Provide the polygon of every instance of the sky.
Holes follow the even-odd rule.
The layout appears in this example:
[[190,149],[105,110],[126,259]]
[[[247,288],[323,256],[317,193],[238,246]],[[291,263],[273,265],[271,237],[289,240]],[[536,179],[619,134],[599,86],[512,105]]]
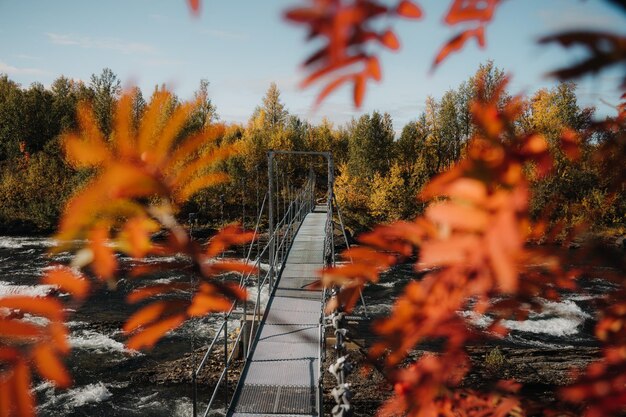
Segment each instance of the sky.
[[[314,112],[313,105],[320,85],[302,91],[298,85],[304,74],[299,65],[317,46],[305,41],[305,29],[284,21],[282,15],[287,8],[307,4],[307,0],[203,0],[199,15],[193,16],[185,0],[0,0],[0,71],[25,87],[36,81],[48,86],[61,75],[88,83],[92,74],[98,74],[106,67],[111,68],[126,88],[137,84],[148,98],[156,85],[165,84],[183,100],[192,99],[202,78],[210,81],[209,93],[221,119],[226,122],[246,122],[272,82],[276,82],[288,111],[317,124],[324,117],[338,125],[362,114],[376,110],[391,113],[396,131],[421,113],[428,95],[438,98],[470,77],[480,65],[490,59],[512,77],[510,92],[530,94],[540,88],[553,86],[555,81],[544,77],[548,71],[574,62],[584,56],[580,51],[567,51],[555,46],[538,46],[536,40],[541,36],[563,30],[598,29],[624,32],[626,16],[603,0],[506,0],[498,9],[494,20],[487,28],[487,49],[481,50],[471,41],[460,53],[452,55],[432,73],[429,69],[438,49],[459,30],[441,24],[450,0],[418,0],[426,15],[419,21],[381,19],[380,26],[393,25],[402,45],[398,52],[380,51],[383,82],[368,85],[364,105],[359,111],[354,108],[350,86],[338,90]],[[609,104],[618,104],[619,71],[610,71],[601,76],[580,80],[578,90],[580,105],[596,107],[599,115],[614,114]]]

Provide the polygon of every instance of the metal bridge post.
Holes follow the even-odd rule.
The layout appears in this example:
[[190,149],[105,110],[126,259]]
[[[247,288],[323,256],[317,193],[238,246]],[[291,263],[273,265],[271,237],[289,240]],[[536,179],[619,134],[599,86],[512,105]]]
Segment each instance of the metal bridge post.
[[224,365],[225,369],[224,382],[225,380],[224,389],[225,409],[227,409],[229,404],[228,385],[228,317],[225,313],[224,318],[225,321],[224,326]]
[[268,227],[269,249],[269,286],[270,292],[273,287],[274,273],[275,275],[274,264],[274,242],[272,241],[274,233],[273,202],[273,163],[274,151],[268,151],[268,199],[268,217],[269,223]]

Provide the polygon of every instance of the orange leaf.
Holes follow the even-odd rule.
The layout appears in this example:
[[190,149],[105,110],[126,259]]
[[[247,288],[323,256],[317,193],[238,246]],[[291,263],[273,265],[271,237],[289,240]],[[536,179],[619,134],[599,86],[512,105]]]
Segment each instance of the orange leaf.
[[395,257],[388,254],[378,252],[370,248],[357,246],[359,247],[353,247],[341,253],[341,258],[357,263],[362,263],[384,268],[390,266],[395,262]]
[[309,76],[300,83],[300,88],[305,88],[309,86],[317,80],[329,74],[342,68],[346,68],[358,62],[365,61],[368,59],[364,54],[358,54],[360,55],[345,58],[339,61],[331,63],[310,74]]
[[425,242],[421,248],[420,257],[420,261],[424,263],[426,267],[441,266],[453,264],[466,263],[471,253],[472,254],[476,252],[477,248],[481,248],[482,240],[473,235],[465,235],[461,236],[453,235],[454,236],[444,241],[431,241]]
[[496,7],[501,0],[454,0],[444,20],[449,25],[454,25],[462,22],[476,20],[474,21],[487,22],[492,19]]
[[10,381],[6,378],[0,377],[0,417],[11,417],[11,405],[13,394],[11,388],[9,384]]
[[368,75],[372,78],[377,81],[380,81],[382,78],[382,76],[380,64],[378,58],[374,56],[372,56],[368,59],[367,64],[366,71]]
[[93,253],[93,257],[92,268],[94,273],[101,279],[107,280],[113,278],[115,271],[117,268],[117,261],[114,252],[108,245],[108,228],[104,226],[98,226],[90,231],[89,236],[90,241],[89,246]]
[[57,387],[62,388],[68,387],[72,382],[70,377],[65,367],[56,354],[48,344],[39,344],[33,351],[33,358],[40,375],[44,378],[54,382]]
[[59,287],[63,291],[67,291],[75,298],[81,300],[85,298],[90,290],[90,283],[80,275],[75,273],[72,269],[65,267],[60,267],[47,271],[41,281],[43,284],[54,285]]
[[230,225],[221,229],[210,241],[206,252],[207,256],[212,257],[221,253],[225,250],[234,245],[238,245],[250,242],[254,236],[254,232],[246,232],[236,225]]
[[110,159],[110,153],[105,144],[96,142],[84,140],[81,138],[73,134],[68,134],[63,137],[63,144],[67,160],[76,167],[92,167],[100,165]]
[[483,210],[478,209],[474,207],[447,202],[432,204],[426,208],[425,217],[436,223],[448,226],[454,229],[458,229],[468,231],[481,231],[486,228],[489,220],[487,213]]
[[132,332],[148,323],[152,322],[159,318],[166,310],[168,303],[164,301],[158,301],[144,307],[133,314],[126,322],[123,327],[123,331],[127,334]]
[[20,354],[19,350],[16,349],[11,347],[4,346],[0,346],[0,361],[5,362],[12,362],[20,358]]
[[402,0],[398,5],[396,9],[396,13],[401,16],[411,19],[418,19],[422,17],[422,12],[421,8],[410,0]]
[[319,106],[324,99],[331,93],[340,86],[346,82],[352,79],[353,75],[347,74],[349,75],[344,75],[339,77],[327,84],[324,88],[319,94],[316,99],[315,106]]
[[128,340],[127,344],[128,348],[135,350],[152,347],[163,335],[181,325],[185,321],[186,315],[181,313],[169,317],[157,323],[146,328]]
[[151,234],[159,230],[159,225],[154,221],[146,217],[141,217],[134,217],[130,219],[125,223],[122,231],[118,236],[120,249],[134,258],[142,258],[152,249]]
[[119,157],[128,157],[132,155],[134,151],[134,142],[132,128],[132,118],[133,114],[132,110],[133,94],[133,90],[124,93],[118,102],[114,117],[115,134],[112,138],[116,144],[116,152]]
[[484,32],[484,27],[481,26],[474,29],[470,29],[462,32],[448,41],[441,49],[435,59],[433,64],[433,68],[440,64],[447,56],[453,52],[461,50],[467,41],[472,38],[476,38],[480,47],[484,47],[485,43]]
[[379,41],[388,48],[392,50],[396,50],[399,49],[400,45],[399,41],[397,37],[394,32],[390,30],[387,30],[379,37]]
[[186,283],[169,283],[165,284],[159,284],[142,287],[134,290],[127,296],[127,301],[130,303],[135,303],[145,299],[156,295],[160,295],[180,290],[186,290],[190,288],[190,284]]
[[506,249],[502,244],[502,237],[497,236],[494,232],[487,235],[486,243],[489,254],[489,259],[495,275],[496,280],[500,287],[500,290],[505,293],[511,293],[515,292],[518,286],[518,277],[516,265],[514,261]]
[[361,104],[362,104],[365,93],[366,85],[365,78],[363,74],[361,74],[354,77],[354,101],[356,108],[360,108]]
[[193,179],[183,186],[177,193],[176,200],[179,202],[183,202],[188,200],[192,196],[203,189],[223,183],[229,180],[228,174],[221,172],[213,172]]
[[580,147],[579,145],[580,139],[577,133],[573,129],[565,128],[561,133],[560,139],[561,147],[563,151],[570,160],[576,160],[580,157],[581,153]]
[[52,322],[48,327],[51,339],[54,345],[56,350],[61,353],[66,354],[71,350],[68,340],[68,334],[67,329],[64,322]]
[[31,376],[29,368],[25,361],[20,360],[15,364],[12,382],[13,382],[14,398],[17,411],[17,415],[21,417],[34,417],[35,415],[34,402],[31,393]]
[[51,320],[55,320],[62,321],[64,316],[63,307],[61,303],[54,298],[46,297],[46,298],[26,296],[11,296],[9,297],[0,298],[0,308],[4,307],[5,308],[18,310],[24,313],[28,313],[46,317]]
[[233,302],[226,298],[207,294],[200,293],[195,295],[190,306],[187,310],[187,315],[194,317],[202,316],[210,312],[228,311],[232,305]]
[[0,319],[0,335],[11,338],[34,338],[40,336],[42,332],[40,327],[32,324],[17,320],[4,319]]

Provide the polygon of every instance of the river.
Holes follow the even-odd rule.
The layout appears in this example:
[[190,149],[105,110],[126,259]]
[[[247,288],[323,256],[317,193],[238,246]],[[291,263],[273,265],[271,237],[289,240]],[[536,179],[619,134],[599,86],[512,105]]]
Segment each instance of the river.
[[[190,351],[192,340],[197,347],[206,344],[214,337],[216,318],[210,317],[187,324],[166,336],[153,350],[146,352],[131,351],[126,348],[120,326],[134,309],[125,303],[124,296],[137,284],[131,280],[121,279],[116,291],[103,288],[95,293],[78,311],[69,311],[70,343],[73,349],[66,362],[74,378],[74,385],[69,390],[57,390],[48,382],[36,382],[34,390],[38,401],[38,416],[190,416],[192,408],[190,386],[182,385],[167,386],[143,383],[136,385],[130,383],[133,372],[146,366],[153,366],[161,361],[176,359]],[[503,324],[512,331],[501,343],[513,346],[556,348],[595,345],[592,333],[595,321],[593,304],[596,300],[612,289],[611,284],[598,277],[583,279],[580,291],[566,293],[559,302],[545,301],[543,312],[531,314],[526,321],[507,321]],[[63,253],[50,257],[48,252],[53,243],[50,239],[33,237],[0,237],[0,295],[23,294],[43,296],[56,290],[52,287],[38,284],[39,279],[51,262],[68,262],[71,254]],[[412,276],[412,265],[401,265],[382,275],[379,283],[369,286],[364,294],[368,311],[372,316],[383,316],[390,311],[393,300]],[[467,312],[460,312],[477,326],[489,326],[490,318],[485,316],[474,316]],[[172,273],[165,273],[154,278],[160,282],[168,282],[187,278]],[[121,258],[122,264],[138,261]],[[222,408],[211,415],[223,414]],[[363,306],[356,309],[363,312]]]

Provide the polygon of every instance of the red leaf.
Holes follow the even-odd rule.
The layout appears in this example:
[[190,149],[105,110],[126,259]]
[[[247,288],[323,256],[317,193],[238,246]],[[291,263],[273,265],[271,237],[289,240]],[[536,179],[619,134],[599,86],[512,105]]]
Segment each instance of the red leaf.
[[397,14],[406,18],[413,19],[418,19],[422,17],[422,12],[421,8],[410,0],[402,0],[398,5],[396,11]]
[[366,88],[365,75],[361,74],[354,77],[354,102],[356,107],[359,108],[361,107],[365,93]]
[[307,23],[313,20],[317,19],[321,17],[319,11],[312,8],[308,8],[304,7],[305,8],[295,8],[290,10],[285,13],[284,17],[288,20],[299,23]]
[[57,387],[61,388],[65,388],[71,385],[72,381],[65,367],[59,359],[57,355],[49,345],[45,344],[39,344],[33,351],[33,357],[40,375],[49,380],[54,382]]
[[481,26],[474,29],[470,29],[462,32],[448,41],[441,49],[434,61],[433,68],[440,64],[448,55],[463,48],[463,47],[468,40],[475,37],[477,40],[480,47],[484,47],[485,43],[484,32],[484,27]]

